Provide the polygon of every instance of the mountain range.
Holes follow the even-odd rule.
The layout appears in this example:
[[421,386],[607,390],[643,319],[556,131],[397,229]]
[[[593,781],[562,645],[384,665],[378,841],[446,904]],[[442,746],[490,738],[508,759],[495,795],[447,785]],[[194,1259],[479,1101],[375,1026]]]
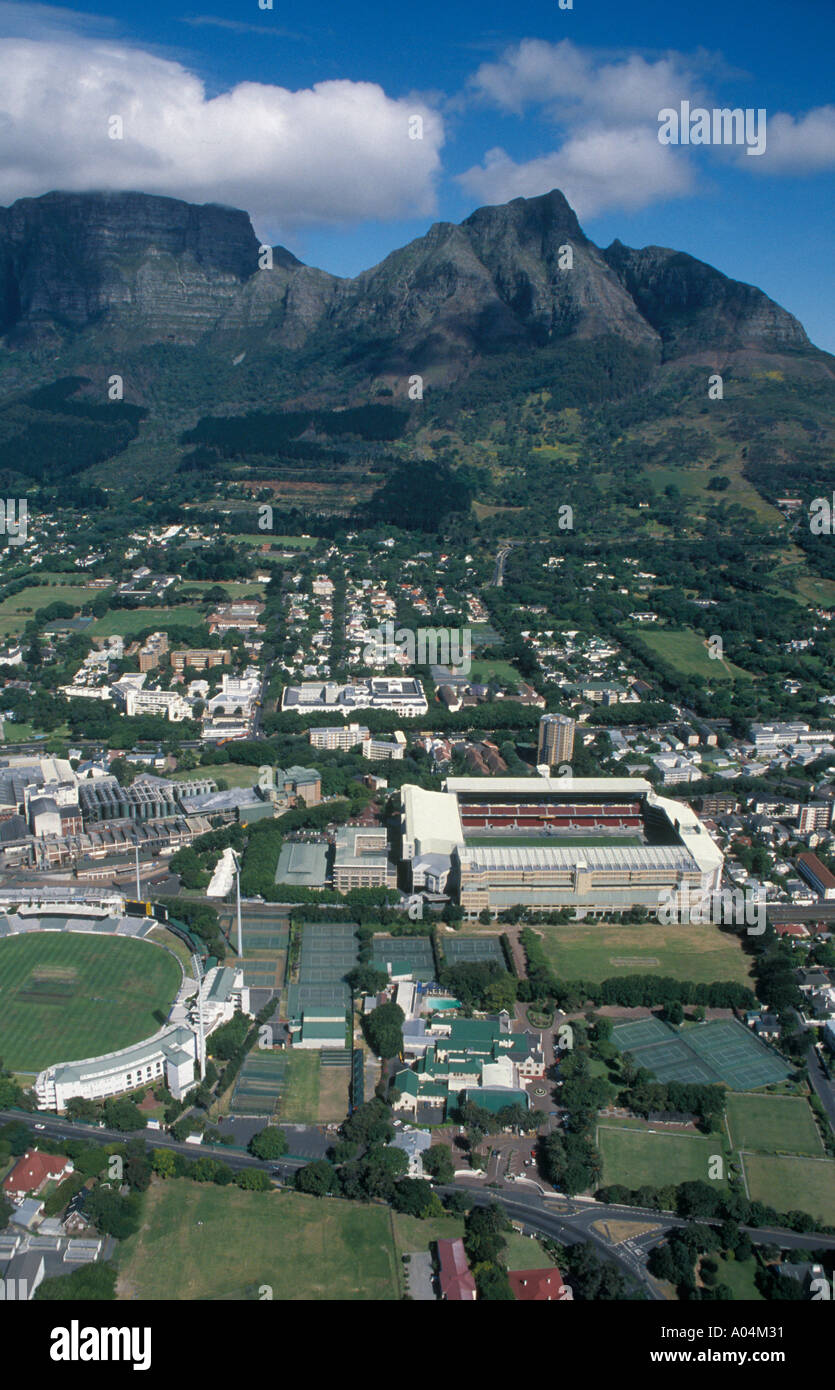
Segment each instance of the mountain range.
[[[146,412],[107,444],[79,453],[68,472],[104,463],[129,445],[136,465],[161,464],[189,428],[208,414],[234,416],[259,409],[344,408],[383,398],[408,404],[410,379],[419,373],[430,396],[462,399],[463,386],[489,380],[492,404],[500,407],[506,363],[521,389],[548,388],[555,373],[568,375],[560,406],[651,391],[697,366],[701,391],[709,368],[759,379],[768,372],[824,391],[832,415],[835,360],[811,345],[799,321],[758,289],[729,278],[690,255],[659,247],[596,246],[585,234],[561,191],[541,196],[478,209],[459,224],[441,222],[355,278],[341,278],[302,263],[285,247],[262,248],[245,211],[135,192],[51,193],[0,208],[0,440],[5,468],[15,469],[15,444],[27,475],[37,477],[43,413],[32,436],[32,407],[62,415],[49,384],[72,378],[75,403],[104,404],[113,373],[124,379],[124,400]],[[45,448],[43,478],[61,473],[59,461]]]
[[[564,195],[555,190],[543,196],[479,209],[460,224],[442,223],[351,280],[304,265],[284,247],[272,248],[272,268],[259,269],[259,243],[247,214],[240,210],[136,193],[52,193],[0,209],[0,334],[7,348],[59,347],[85,331],[129,333],[133,343],[171,341],[183,344],[254,334],[262,343],[298,351],[317,334],[336,337],[355,333],[391,342],[392,359],[427,368],[441,381],[459,373],[473,357],[507,348],[522,349],[566,338],[611,334],[666,358],[704,349],[809,350],[810,344],[799,322],[760,291],[732,280],[688,255],[657,247],[633,250],[616,241],[603,251],[585,236]],[[571,247],[572,268],[559,269],[562,247]]]

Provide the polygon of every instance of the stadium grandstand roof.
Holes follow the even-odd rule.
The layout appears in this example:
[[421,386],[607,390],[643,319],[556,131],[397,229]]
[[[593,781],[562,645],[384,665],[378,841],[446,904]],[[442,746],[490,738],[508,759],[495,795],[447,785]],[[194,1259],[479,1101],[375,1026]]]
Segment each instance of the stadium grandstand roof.
[[697,866],[691,855],[680,846],[627,846],[602,844],[598,846],[556,846],[543,842],[541,846],[517,846],[468,845],[458,850],[460,862],[470,870],[487,869],[571,869],[581,863],[590,869],[643,870],[666,869],[695,870]]
[[502,796],[539,795],[545,793],[556,793],[567,796],[602,795],[642,796],[652,792],[652,784],[643,778],[599,778],[547,777],[539,775],[535,777],[452,777],[445,780],[444,787],[446,791],[455,795],[485,794]]

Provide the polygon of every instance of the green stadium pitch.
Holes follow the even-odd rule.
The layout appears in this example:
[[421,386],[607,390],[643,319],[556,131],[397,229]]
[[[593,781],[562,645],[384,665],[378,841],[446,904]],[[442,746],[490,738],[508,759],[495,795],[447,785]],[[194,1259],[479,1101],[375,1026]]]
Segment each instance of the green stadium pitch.
[[177,957],[158,944],[127,937],[66,931],[33,931],[0,940],[0,1058],[8,1069],[23,1074],[34,1074],[53,1064],[93,1057],[127,1047],[155,1034],[165,1023],[183,977]]

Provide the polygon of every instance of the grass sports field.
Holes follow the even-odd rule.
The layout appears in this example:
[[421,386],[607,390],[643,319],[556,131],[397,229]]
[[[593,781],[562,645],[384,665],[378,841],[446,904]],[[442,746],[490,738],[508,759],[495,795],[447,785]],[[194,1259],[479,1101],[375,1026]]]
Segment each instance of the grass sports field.
[[155,629],[165,628],[169,624],[184,627],[195,627],[205,622],[210,607],[206,606],[202,610],[186,605],[172,607],[140,607],[136,609],[110,609],[105,616],[95,622],[87,631],[90,637],[103,637],[111,635],[130,636],[146,628]]
[[728,1097],[726,1114],[734,1148],[774,1154],[778,1153],[815,1156],[823,1156],[823,1146],[808,1102],[802,1097],[736,1094]]
[[57,931],[29,933],[0,940],[0,1055],[8,1068],[20,1072],[36,1072],[54,1063],[100,1055],[132,1044],[156,1032],[164,1024],[182,977],[178,961],[167,951],[135,939]]
[[62,576],[57,583],[34,585],[4,599],[0,603],[0,636],[21,632],[34,612],[58,601],[80,608],[83,604],[91,602],[98,595],[83,583],[76,584],[61,582],[71,576]]
[[679,630],[662,628],[652,629],[643,626],[638,629],[642,641],[666,663],[685,676],[694,676],[709,680],[718,677],[747,680],[751,678],[749,673],[724,658],[711,659],[705,640],[700,634],[689,628]]
[[651,972],[701,983],[726,980],[749,984],[750,965],[736,937],[722,932],[714,925],[664,925],[654,921],[637,925],[625,925],[588,923],[538,927],[549,962],[560,977],[568,980],[582,978],[597,982],[610,977]]
[[835,1224],[835,1160],[745,1153],[742,1157],[746,1182],[750,1197],[783,1212],[798,1209],[804,1210],[828,1224]]
[[597,1126],[597,1144],[603,1160],[603,1184],[619,1183],[629,1187],[677,1185],[688,1180],[709,1180],[709,1163],[712,1155],[723,1154],[721,1144],[715,1137],[655,1130],[652,1126],[624,1126],[608,1121]]
[[396,1300],[400,1292],[390,1209],[334,1199],[321,1199],[291,1192],[253,1193],[180,1179],[153,1183],[145,1197],[143,1227],[120,1248],[118,1296],[151,1300],[258,1300],[261,1286],[270,1286],[274,1300]]

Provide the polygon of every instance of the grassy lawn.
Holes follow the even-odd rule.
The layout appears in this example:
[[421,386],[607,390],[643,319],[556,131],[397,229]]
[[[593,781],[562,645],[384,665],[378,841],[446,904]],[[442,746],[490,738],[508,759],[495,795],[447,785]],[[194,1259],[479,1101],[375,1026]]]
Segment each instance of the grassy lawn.
[[256,580],[242,581],[217,581],[194,583],[187,583],[180,586],[179,592],[190,599],[200,601],[203,595],[211,589],[218,587],[224,590],[228,600],[236,600],[244,598],[259,600],[264,596],[265,584]]
[[83,583],[57,583],[53,585],[34,585],[4,599],[0,603],[0,632],[3,636],[21,631],[34,612],[58,601],[69,604],[76,608],[92,601],[98,595]]
[[780,1157],[745,1153],[743,1162],[747,1183],[751,1198],[762,1202],[780,1212],[797,1209],[806,1211],[828,1224],[835,1224],[835,1161],[830,1160],[794,1157]]
[[140,607],[136,609],[112,609],[90,626],[87,633],[91,638],[118,635],[129,637],[146,628],[165,629],[168,624],[193,628],[205,623],[208,607],[202,610],[186,605],[171,607]]
[[[743,474],[739,461],[733,457],[722,458],[721,464],[714,474],[701,467],[692,469],[651,467],[644,470],[643,476],[659,491],[671,483],[678,487],[683,496],[697,498],[699,502],[706,504],[722,499],[728,503],[735,503],[752,510],[758,519],[770,525],[780,524],[782,516],[778,510],[767,503]],[[715,474],[730,477],[730,488],[719,493],[708,489],[708,483]]]
[[142,1229],[121,1246],[118,1297],[154,1300],[258,1300],[261,1286],[270,1286],[275,1300],[392,1300],[398,1298],[398,1278],[389,1209],[332,1199],[320,1199],[292,1192],[253,1193],[180,1179],[152,1184],[146,1195]]
[[439,1239],[464,1237],[464,1223],[462,1219],[452,1216],[422,1219],[400,1213],[392,1212],[392,1220],[396,1250],[398,1256],[405,1253],[414,1253],[429,1250],[431,1243]]
[[512,665],[505,661],[497,659],[472,659],[469,675],[470,680],[476,683],[487,684],[491,679],[495,678],[502,682],[516,686],[522,678]]
[[646,1185],[659,1187],[694,1180],[709,1181],[709,1164],[711,1156],[723,1152],[720,1140],[715,1137],[668,1132],[652,1132],[653,1126],[623,1126],[608,1120],[597,1127],[597,1144],[603,1160],[603,1184],[608,1185],[618,1183],[634,1189]]
[[703,636],[689,628],[680,629],[652,628],[642,625],[639,629],[642,641],[665,662],[685,676],[696,676],[709,680],[721,677],[747,680],[752,678],[749,673],[725,659],[711,659]]
[[36,1072],[54,1063],[94,1056],[131,1045],[157,1032],[164,1023],[181,981],[181,968],[172,954],[135,939],[64,932],[37,932],[5,939],[0,945],[0,1054],[9,1068]]
[[319,1076],[319,1090],[317,1120],[321,1123],[329,1123],[340,1122],[345,1119],[348,1111],[351,1068],[342,1066],[321,1066]]
[[[321,1064],[319,1050],[292,1049],[289,1054],[286,1074],[280,1102],[280,1117],[283,1122],[316,1124],[319,1118],[320,1070]],[[338,1118],[344,1118],[345,1111]]]
[[735,1259],[727,1259],[717,1253],[710,1256],[718,1265],[717,1282],[726,1284],[732,1291],[734,1301],[765,1301],[756,1286],[754,1278],[757,1266],[755,1261],[752,1257],[739,1264]]
[[823,1146],[808,1102],[801,1097],[761,1096],[741,1093],[728,1096],[727,1117],[734,1148],[765,1153],[787,1153],[799,1155],[823,1156]]
[[736,936],[722,933],[714,923],[695,926],[648,922],[635,925],[603,924],[572,924],[538,927],[549,962],[560,977],[566,979],[586,978],[595,982],[614,976],[653,972],[699,983],[730,980],[747,985],[750,975],[749,957],[745,956]]

